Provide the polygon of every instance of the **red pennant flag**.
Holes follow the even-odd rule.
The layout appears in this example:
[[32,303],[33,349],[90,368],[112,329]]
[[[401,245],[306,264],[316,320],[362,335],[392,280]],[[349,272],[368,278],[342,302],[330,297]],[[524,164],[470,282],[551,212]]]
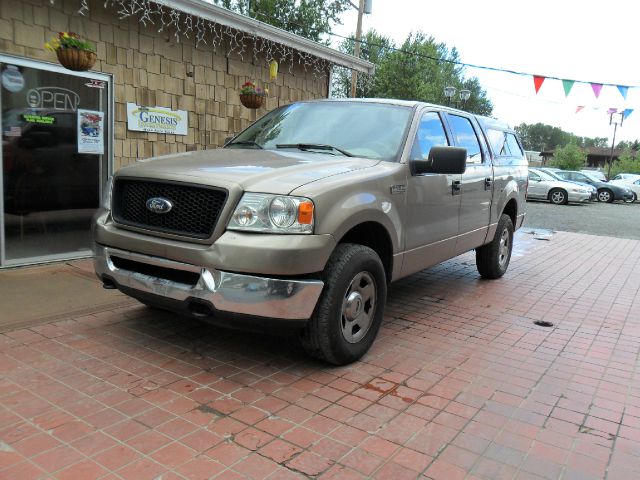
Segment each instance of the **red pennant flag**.
[[579,112],[585,107],[583,106],[577,106],[576,111],[575,113],[577,114]]
[[538,93],[546,77],[534,75],[533,77],[535,90],[536,94]]
[[596,98],[598,98],[603,86],[602,84],[592,83],[591,84],[592,88],[594,92]]

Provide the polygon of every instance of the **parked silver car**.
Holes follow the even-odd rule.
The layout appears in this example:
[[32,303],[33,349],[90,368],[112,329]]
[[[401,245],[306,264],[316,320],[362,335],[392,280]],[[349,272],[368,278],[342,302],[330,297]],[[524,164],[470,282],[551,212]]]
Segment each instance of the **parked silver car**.
[[591,197],[591,191],[586,188],[571,182],[562,181],[552,177],[549,173],[533,168],[529,168],[529,182],[527,190],[527,197],[533,199],[540,199],[549,200],[552,204],[563,205],[572,202],[588,202]]
[[577,182],[579,181],[568,180],[564,179],[557,174],[561,169],[550,167],[540,167],[536,169],[546,173],[550,176],[559,181],[568,182],[576,185],[589,191],[591,196],[590,200],[594,201],[598,200],[598,192],[596,187],[587,183]]

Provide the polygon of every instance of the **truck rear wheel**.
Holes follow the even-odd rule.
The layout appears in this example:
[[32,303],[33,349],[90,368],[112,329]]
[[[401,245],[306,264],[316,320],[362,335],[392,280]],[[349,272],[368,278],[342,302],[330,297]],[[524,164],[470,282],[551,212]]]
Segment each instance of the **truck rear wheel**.
[[507,270],[511,257],[514,228],[511,218],[507,214],[502,214],[499,221],[494,238],[490,243],[476,249],[476,262],[477,270],[483,278],[492,279],[496,279],[502,277]]
[[303,346],[310,355],[336,365],[343,365],[351,363],[359,359],[368,351],[376,337],[382,321],[386,298],[386,278],[382,263],[376,252],[365,246],[353,244],[340,244],[329,260],[323,273],[325,287],[314,312],[301,336]]

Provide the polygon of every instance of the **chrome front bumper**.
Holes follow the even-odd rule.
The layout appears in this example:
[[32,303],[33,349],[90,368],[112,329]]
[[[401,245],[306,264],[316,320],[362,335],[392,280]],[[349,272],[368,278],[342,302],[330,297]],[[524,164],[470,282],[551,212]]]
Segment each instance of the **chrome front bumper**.
[[[161,297],[179,302],[202,301],[209,303],[218,311],[277,319],[294,320],[306,320],[311,316],[324,285],[321,280],[295,280],[267,278],[243,274],[231,273],[156,257],[129,252],[96,244],[94,263],[96,273],[101,280],[108,279],[115,282],[115,286]],[[114,258],[127,260],[127,265],[138,265],[160,267],[159,271],[190,272],[199,276],[194,285],[155,276],[128,269],[115,267]]]

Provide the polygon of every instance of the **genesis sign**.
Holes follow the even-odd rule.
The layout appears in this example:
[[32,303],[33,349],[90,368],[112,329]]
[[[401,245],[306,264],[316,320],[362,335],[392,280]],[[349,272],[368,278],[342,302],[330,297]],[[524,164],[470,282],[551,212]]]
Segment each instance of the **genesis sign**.
[[127,103],[127,125],[129,130],[182,135],[187,135],[188,117],[188,112],[179,110],[175,111],[168,108],[158,107],[149,107],[139,106],[134,103]]

